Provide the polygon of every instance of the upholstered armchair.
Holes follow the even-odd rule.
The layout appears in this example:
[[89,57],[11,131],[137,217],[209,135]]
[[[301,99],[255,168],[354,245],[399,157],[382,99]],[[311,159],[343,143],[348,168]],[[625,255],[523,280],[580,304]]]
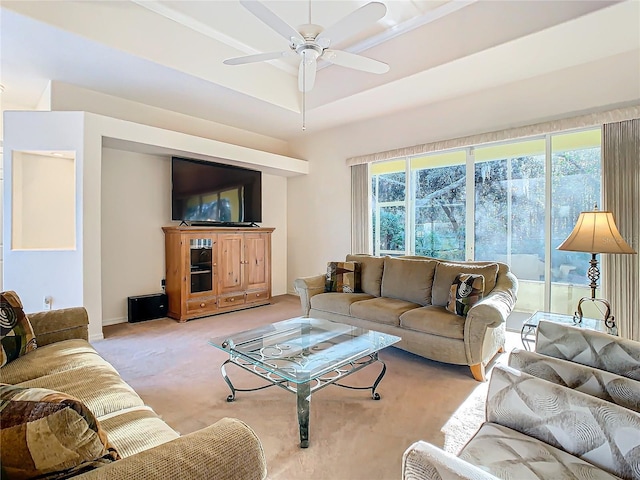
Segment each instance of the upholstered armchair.
[[602,333],[550,322],[540,322],[537,333],[536,352],[515,350],[510,353],[508,367],[496,366],[493,371],[486,402],[486,421],[457,457],[421,440],[408,448],[403,457],[403,479],[536,479],[559,478],[590,479],[640,479],[640,362],[640,343]]

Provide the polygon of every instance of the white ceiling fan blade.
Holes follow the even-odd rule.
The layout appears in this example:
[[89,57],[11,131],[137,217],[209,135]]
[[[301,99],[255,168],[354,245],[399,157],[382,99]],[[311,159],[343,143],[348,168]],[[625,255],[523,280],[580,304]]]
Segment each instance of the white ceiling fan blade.
[[300,63],[298,78],[298,84],[300,92],[309,92],[314,86],[317,68],[317,52],[309,50],[306,50],[301,53],[302,59]]
[[259,19],[290,42],[291,42],[295,39],[301,42],[305,42],[303,38],[297,30],[288,24],[265,6],[261,2],[253,0],[240,0],[241,5],[243,6]]
[[245,56],[232,58],[224,60],[223,64],[230,65],[238,65],[257,62],[272,60],[292,55],[294,52],[290,50],[289,51],[275,52],[264,53]]
[[323,31],[316,37],[316,41],[325,48],[332,44],[336,44],[364,29],[370,26],[380,19],[385,16],[387,10],[385,4],[378,2],[371,2],[359,8]]
[[367,57],[339,50],[332,50],[326,49],[321,57],[321,58],[334,64],[371,73],[382,74],[388,72],[390,68],[388,64]]

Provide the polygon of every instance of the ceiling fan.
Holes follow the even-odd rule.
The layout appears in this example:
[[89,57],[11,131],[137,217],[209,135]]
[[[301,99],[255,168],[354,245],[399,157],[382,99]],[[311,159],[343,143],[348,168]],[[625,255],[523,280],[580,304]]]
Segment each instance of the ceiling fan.
[[299,26],[297,30],[288,24],[259,1],[253,0],[240,0],[241,4],[255,16],[283,37],[289,42],[289,50],[251,55],[227,59],[223,63],[229,65],[237,65],[272,60],[297,55],[301,57],[298,75],[298,87],[301,92],[309,92],[314,86],[317,68],[317,60],[321,59],[334,64],[371,73],[381,74],[389,71],[389,66],[385,63],[366,57],[340,50],[334,50],[329,48],[332,44],[336,44],[373,24],[386,15],[386,6],[379,2],[371,2],[357,9],[326,29],[320,26],[311,23],[311,7],[309,2],[309,23]]

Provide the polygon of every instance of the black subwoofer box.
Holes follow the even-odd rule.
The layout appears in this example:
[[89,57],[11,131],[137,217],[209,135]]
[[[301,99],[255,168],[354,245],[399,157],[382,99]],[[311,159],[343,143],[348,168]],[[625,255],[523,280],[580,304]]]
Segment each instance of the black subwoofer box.
[[168,306],[167,295],[164,293],[153,294],[128,297],[128,322],[137,322],[165,317],[167,316]]

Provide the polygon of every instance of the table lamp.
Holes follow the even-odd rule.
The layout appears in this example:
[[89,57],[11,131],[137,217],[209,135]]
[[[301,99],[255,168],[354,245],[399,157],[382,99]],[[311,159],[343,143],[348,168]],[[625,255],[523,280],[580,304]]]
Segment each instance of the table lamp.
[[604,318],[604,323],[610,330],[615,332],[616,327],[615,320],[611,313],[610,303],[605,299],[596,299],[597,282],[600,276],[596,254],[600,253],[621,254],[632,254],[636,253],[621,236],[617,228],[612,212],[598,210],[596,205],[593,211],[581,212],[572,232],[557,249],[561,250],[591,253],[590,265],[586,275],[590,279],[591,297],[584,297],[579,301],[576,315],[578,324],[582,319],[582,303],[588,301],[601,303],[605,307]]

